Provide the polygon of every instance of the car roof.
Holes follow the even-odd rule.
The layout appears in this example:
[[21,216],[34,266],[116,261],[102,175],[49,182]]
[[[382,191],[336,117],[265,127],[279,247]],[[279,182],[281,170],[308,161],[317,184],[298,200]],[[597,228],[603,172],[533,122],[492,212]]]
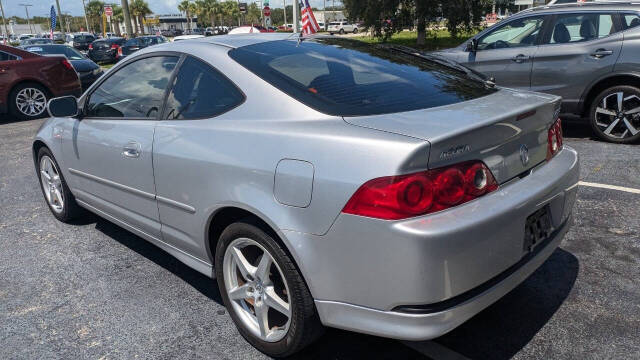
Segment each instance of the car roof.
[[534,13],[538,14],[547,13],[570,12],[601,10],[610,11],[640,10],[640,2],[636,2],[628,1],[630,2],[610,1],[597,1],[599,2],[572,3],[545,5],[532,8],[526,9],[516,14],[516,15],[525,14],[530,14]]

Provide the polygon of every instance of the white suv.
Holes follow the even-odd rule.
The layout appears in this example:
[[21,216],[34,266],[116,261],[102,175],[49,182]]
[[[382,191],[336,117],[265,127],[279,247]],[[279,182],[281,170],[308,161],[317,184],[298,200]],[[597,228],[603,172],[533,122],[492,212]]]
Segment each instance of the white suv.
[[332,36],[334,33],[338,33],[343,34],[349,32],[353,33],[357,33],[358,31],[357,25],[348,23],[343,21],[344,22],[330,22],[327,30]]

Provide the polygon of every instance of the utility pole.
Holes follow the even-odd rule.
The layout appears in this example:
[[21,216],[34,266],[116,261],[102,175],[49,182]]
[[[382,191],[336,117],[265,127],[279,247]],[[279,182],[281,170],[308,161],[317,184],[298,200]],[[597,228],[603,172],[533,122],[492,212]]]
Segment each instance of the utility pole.
[[299,24],[298,20],[299,14],[299,5],[298,0],[293,0],[293,31],[294,33],[298,33],[299,31]]
[[89,32],[90,32],[89,24],[87,15],[86,10],[85,0],[82,0],[84,12],[84,16],[86,27],[86,31]]
[[9,34],[7,26],[4,12],[3,8],[2,1],[0,0],[0,10],[2,15],[2,19],[4,27],[5,43],[6,44],[9,40]]
[[134,36],[131,21],[129,9],[128,0],[121,0],[121,2],[123,13],[127,35],[130,39]]
[[323,17],[324,29],[322,30],[327,30],[327,25],[326,8],[326,0],[323,0]]
[[283,0],[283,4],[284,20],[284,25],[285,29],[287,28],[286,11],[286,0]]
[[33,30],[30,23],[30,19],[28,11],[28,7],[34,6],[30,4],[19,4],[19,6],[24,6],[25,8],[27,20],[29,28],[30,33],[33,34]]
[[[60,19],[61,20],[60,25],[63,38],[64,39],[66,39],[66,34],[64,25],[65,25],[64,17],[61,11],[60,7],[59,0],[56,0],[56,4],[57,8],[58,16]],[[54,31],[56,30],[54,29],[53,29]]]

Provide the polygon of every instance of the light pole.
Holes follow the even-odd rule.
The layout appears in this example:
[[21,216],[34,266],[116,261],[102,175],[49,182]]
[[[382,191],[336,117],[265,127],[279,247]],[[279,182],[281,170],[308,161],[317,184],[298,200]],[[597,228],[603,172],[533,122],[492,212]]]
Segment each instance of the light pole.
[[298,33],[299,31],[299,25],[298,21],[299,11],[299,5],[298,0],[293,0],[293,31],[294,33]]
[[57,8],[58,16],[60,19],[60,25],[63,38],[64,39],[66,39],[66,34],[64,26],[65,24],[64,18],[60,8],[59,0],[56,0],[56,4]]
[[8,42],[9,38],[9,34],[7,26],[4,12],[1,0],[0,1],[0,11],[1,11],[4,28],[5,38],[5,44]]
[[28,11],[28,7],[34,6],[30,4],[19,4],[19,6],[24,6],[25,8],[27,20],[29,28],[30,33],[33,34],[33,31],[30,23],[30,19]]
[[286,12],[286,0],[283,0],[283,7],[284,19],[284,23],[285,31],[287,27]]
[[84,16],[86,27],[86,31],[89,32],[90,32],[89,24],[87,16],[86,9],[85,0],[82,0],[84,12]]

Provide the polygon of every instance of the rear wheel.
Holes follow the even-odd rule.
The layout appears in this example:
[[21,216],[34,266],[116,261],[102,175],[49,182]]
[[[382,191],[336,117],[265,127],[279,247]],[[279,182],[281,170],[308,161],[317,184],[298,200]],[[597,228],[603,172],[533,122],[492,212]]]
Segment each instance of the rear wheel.
[[356,28],[354,28],[353,31],[354,34],[358,33],[358,29]]
[[341,34],[345,34],[345,33],[344,29],[340,29],[339,33]]
[[46,106],[49,98],[47,89],[36,83],[25,83],[17,85],[11,92],[9,98],[9,107],[11,115],[19,119],[29,120],[39,118],[46,115]]
[[616,143],[631,143],[640,140],[640,89],[632,86],[616,86],[605,90],[598,95],[594,100],[590,109],[590,123],[593,130],[597,136],[604,140]]
[[295,353],[315,340],[322,332],[322,327],[319,321],[312,298],[302,277],[291,259],[279,244],[272,237],[257,226],[248,221],[231,224],[223,232],[216,248],[215,268],[217,280],[223,300],[233,320],[242,336],[257,349],[270,356],[283,357]]

